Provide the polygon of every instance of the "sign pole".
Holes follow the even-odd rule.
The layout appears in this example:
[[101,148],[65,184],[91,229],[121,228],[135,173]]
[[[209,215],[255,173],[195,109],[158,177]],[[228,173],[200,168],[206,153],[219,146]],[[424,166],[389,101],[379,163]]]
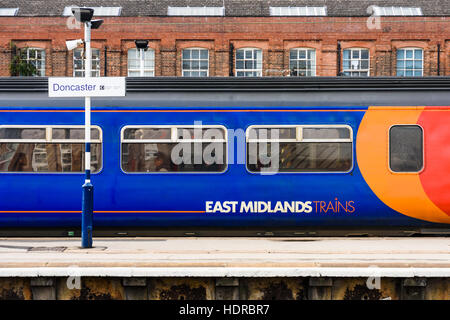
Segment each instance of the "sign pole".
[[[91,143],[91,97],[86,95],[85,100],[85,182],[82,187],[82,228],[81,232],[82,240],[82,248],[92,248],[93,217],[93,186],[90,179],[91,167],[91,155],[90,151]],[[91,78],[91,21],[85,23],[85,78]]]
[[[82,248],[92,248],[93,224],[93,211],[94,189],[91,180],[91,97],[122,97],[126,95],[126,82],[124,77],[91,77],[91,52],[90,41],[86,41],[85,77],[50,77],[48,80],[48,87],[49,97],[59,98],[76,97],[83,97],[85,100],[85,146],[84,159],[85,181],[82,187],[81,241],[82,243]],[[86,25],[86,39],[90,39],[90,28]]]

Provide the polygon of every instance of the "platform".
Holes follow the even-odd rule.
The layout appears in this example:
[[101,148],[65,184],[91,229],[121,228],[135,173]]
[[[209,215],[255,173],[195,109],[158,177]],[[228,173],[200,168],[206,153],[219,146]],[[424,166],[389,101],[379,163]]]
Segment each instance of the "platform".
[[[288,298],[305,297],[312,299],[342,299],[356,296],[370,299],[416,297],[427,299],[450,299],[450,237],[398,238],[213,238],[174,237],[170,238],[94,238],[94,249],[81,249],[79,238],[0,238],[0,295],[10,294],[27,299],[39,299],[42,295],[39,290],[47,288],[43,296],[58,299],[79,299],[89,297],[80,290],[67,290],[65,279],[72,277],[88,279],[84,292],[101,292],[100,296],[118,299],[134,297],[129,288],[142,289],[140,295],[146,299],[185,298],[196,299],[199,288],[203,289],[201,299],[217,299],[221,296],[227,298],[262,299],[283,298],[286,293]],[[380,279],[383,287],[374,291],[365,287],[370,279]]]
[[323,276],[365,276],[368,271],[363,269],[379,268],[380,276],[450,276],[450,238],[105,238],[94,239],[94,249],[81,249],[79,239],[43,239],[11,238],[0,240],[0,276],[36,276],[37,274],[49,276],[53,273],[63,276],[65,267],[79,267],[83,275],[94,276],[240,276],[311,276],[319,274]]

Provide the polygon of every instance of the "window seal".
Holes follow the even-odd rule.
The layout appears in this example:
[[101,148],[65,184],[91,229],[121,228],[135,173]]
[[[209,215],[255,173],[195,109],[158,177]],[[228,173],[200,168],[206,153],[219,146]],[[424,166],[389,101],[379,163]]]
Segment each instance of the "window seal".
[[[119,159],[120,169],[123,174],[130,175],[197,175],[195,174],[204,175],[223,174],[227,173],[229,169],[228,150],[229,145],[228,142],[228,129],[223,125],[182,125],[176,124],[178,125],[124,125],[121,129],[120,133],[119,154]],[[199,141],[207,143],[211,141],[225,144],[225,163],[226,165],[223,171],[211,172],[192,171],[174,172],[128,172],[123,169],[122,162],[122,145],[125,143],[172,143],[174,144],[182,142],[188,143],[201,142]],[[193,139],[173,139],[173,130],[172,130],[172,139],[155,139],[137,140],[123,139],[124,133],[125,130],[131,128],[168,128],[172,129],[183,128],[189,129],[190,128],[202,127],[200,129],[217,128],[224,129],[224,139],[201,140],[200,141]]]
[[[400,124],[394,124],[389,127],[388,132],[388,137],[387,141],[388,141],[387,153],[388,169],[391,174],[398,175],[410,175],[414,174],[414,175],[422,173],[425,169],[425,132],[422,126],[416,123],[412,124],[398,123]],[[390,160],[391,156],[390,147],[391,143],[390,142],[391,129],[397,126],[416,126],[420,128],[422,132],[422,166],[420,170],[418,171],[396,171],[392,170]]]
[[[245,166],[247,173],[254,175],[263,175],[286,174],[307,174],[305,175],[314,174],[348,174],[353,171],[355,164],[355,145],[353,135],[353,128],[348,124],[337,124],[325,125],[327,124],[313,125],[310,124],[306,125],[301,124],[301,125],[290,124],[288,125],[252,125],[248,126],[245,132],[246,135],[245,140]],[[353,145],[351,146],[352,162],[348,171],[306,171],[302,172],[300,171],[294,172],[296,171],[271,172],[266,174],[262,174],[259,172],[250,171],[248,167],[248,143],[251,142],[264,141],[262,140],[255,140],[253,139],[249,141],[249,133],[251,129],[256,128],[293,128],[294,126],[297,130],[296,139],[285,139],[271,140],[266,142],[285,142],[306,143],[317,142],[312,140],[320,140],[319,142],[323,142],[327,143],[334,142],[349,142]],[[298,128],[348,128],[350,131],[350,139],[303,139],[300,132],[303,130],[298,130]]]
[[[86,144],[85,140],[80,140],[70,139],[72,140],[56,139],[48,139],[49,136],[48,129],[59,128],[69,129],[73,128],[78,129],[84,129],[85,125],[0,125],[0,129],[3,128],[46,128],[46,139],[0,139],[0,143],[24,143],[47,144]],[[101,126],[97,125],[91,125],[91,128],[95,128],[99,130],[99,139],[93,140],[91,138],[91,144],[100,144],[101,150],[101,164],[97,172],[91,172],[92,175],[97,175],[103,172],[104,164],[104,153],[103,134],[103,130]],[[28,174],[51,175],[59,175],[63,174],[74,175],[83,175],[86,173],[84,171],[76,172],[30,172],[12,171],[7,172],[0,172],[0,174]]]

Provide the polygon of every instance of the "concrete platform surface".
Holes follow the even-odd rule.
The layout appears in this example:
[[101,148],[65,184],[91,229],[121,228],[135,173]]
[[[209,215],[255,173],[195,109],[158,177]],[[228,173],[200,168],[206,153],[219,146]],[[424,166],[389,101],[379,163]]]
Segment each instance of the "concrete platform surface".
[[74,269],[83,276],[363,276],[376,274],[380,276],[413,276],[446,277],[450,276],[450,237],[414,238],[202,238],[190,237],[184,238],[174,237],[172,238],[94,238],[94,248],[86,249],[79,248],[81,241],[77,238],[0,238],[0,276],[63,276],[72,274]]

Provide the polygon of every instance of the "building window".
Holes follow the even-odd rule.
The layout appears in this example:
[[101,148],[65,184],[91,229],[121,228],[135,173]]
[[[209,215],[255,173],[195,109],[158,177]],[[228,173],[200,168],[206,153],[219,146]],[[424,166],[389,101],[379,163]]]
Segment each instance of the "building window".
[[186,49],[182,50],[182,75],[185,77],[207,77],[209,74],[209,53],[207,49],[193,48],[191,49]]
[[207,172],[215,173],[225,172],[227,165],[227,151],[226,147],[227,135],[226,129],[222,126],[203,126],[199,127],[191,126],[179,126],[161,125],[159,126],[127,126],[122,129],[121,136],[121,163],[123,171],[129,173],[186,173]]
[[394,172],[418,172],[422,170],[423,166],[423,131],[421,127],[417,125],[395,125],[390,128],[389,133],[389,163],[390,169]]
[[345,75],[358,77],[359,76],[369,76],[369,49],[345,49],[343,53],[344,53],[343,58],[343,71]]
[[20,8],[0,8],[0,16],[17,16],[19,9]]
[[353,137],[351,127],[344,125],[305,125],[299,126],[283,125],[259,126],[250,126],[246,133],[247,149],[247,169],[252,172],[348,172],[352,167],[353,158],[352,150]]
[[225,14],[225,7],[205,7],[207,6],[201,7],[173,7],[169,6],[168,8],[167,15],[170,16],[224,16]]
[[421,16],[423,15],[422,10],[420,7],[381,7],[373,5],[374,6],[371,6],[375,17],[376,16]]
[[[49,172],[53,173],[62,172],[84,172],[84,159],[85,151],[84,126],[0,126],[0,172]],[[99,127],[94,126],[91,130],[91,169],[93,173],[99,172],[102,165],[102,133]]]
[[45,76],[45,51],[44,49],[36,48],[27,48],[21,50],[21,58],[29,64],[33,65],[36,69],[36,76]]
[[241,77],[258,77],[262,76],[262,49],[246,48],[236,50],[236,76]]
[[[85,77],[85,57],[83,49],[75,49],[73,55],[73,77]],[[91,70],[91,77],[100,77],[100,49],[92,49]]]
[[[93,9],[94,9],[94,15],[92,15],[96,17],[99,16],[103,17],[106,16],[120,16],[121,14],[122,7],[94,7],[88,6]],[[63,11],[62,15],[65,16],[73,16],[72,9],[75,8],[79,8],[76,6],[66,6]]]
[[[128,76],[133,76],[137,77],[141,75],[141,67],[140,54],[140,50],[134,48],[128,50]],[[144,60],[143,71],[143,76],[154,76],[155,60],[155,53],[153,49],[149,49],[146,51],[142,51]]]
[[270,15],[273,16],[326,16],[327,14],[327,7],[323,6],[325,7],[270,7]]
[[397,76],[423,76],[423,50],[418,48],[405,48],[397,50]]
[[315,49],[290,49],[290,76],[316,76],[315,68],[316,70],[316,64]]

